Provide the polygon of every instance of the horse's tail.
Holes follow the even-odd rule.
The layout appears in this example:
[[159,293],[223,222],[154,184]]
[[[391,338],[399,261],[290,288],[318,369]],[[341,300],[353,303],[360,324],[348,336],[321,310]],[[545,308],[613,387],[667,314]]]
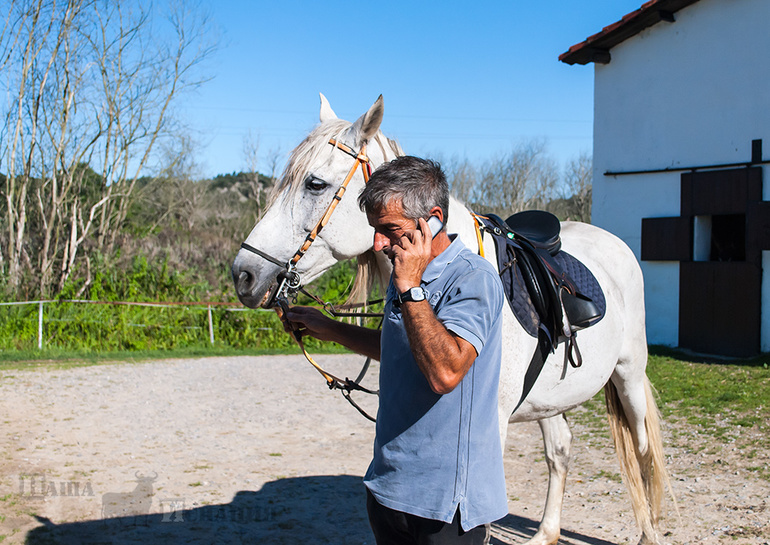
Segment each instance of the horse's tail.
[[668,474],[666,470],[660,428],[660,416],[649,380],[645,377],[646,414],[645,421],[648,448],[645,453],[640,453],[615,386],[610,380],[605,386],[605,397],[611,431],[619,461],[622,474],[631,495],[632,506],[637,523],[642,531],[642,541],[656,541],[658,523],[666,487],[673,494]]

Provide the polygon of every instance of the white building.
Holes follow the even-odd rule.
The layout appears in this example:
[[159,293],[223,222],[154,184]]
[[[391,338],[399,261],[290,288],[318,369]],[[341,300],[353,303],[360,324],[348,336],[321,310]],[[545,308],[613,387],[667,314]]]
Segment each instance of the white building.
[[767,158],[770,136],[770,0],[653,0],[559,56],[567,64],[595,63],[594,132],[593,223],[620,236],[631,247],[642,264],[646,285],[648,342],[692,349],[699,352],[742,356],[770,350],[770,184]]

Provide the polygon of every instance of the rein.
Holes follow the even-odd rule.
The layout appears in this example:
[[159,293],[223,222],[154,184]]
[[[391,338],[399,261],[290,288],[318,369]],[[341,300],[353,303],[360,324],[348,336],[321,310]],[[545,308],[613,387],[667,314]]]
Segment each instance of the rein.
[[[338,389],[349,403],[361,414],[372,422],[377,420],[365,412],[351,397],[351,391],[359,391],[378,396],[378,391],[370,390],[360,385],[371,363],[371,358],[367,358],[361,371],[355,380],[342,379],[324,370],[307,351],[302,340],[302,335],[289,324],[286,317],[289,307],[288,299],[294,297],[300,291],[322,305],[327,312],[335,317],[378,317],[382,315],[373,313],[340,312],[330,303],[325,303],[302,288],[301,276],[296,269],[296,265],[309,249],[321,231],[325,227],[343,196],[356,171],[360,166],[365,183],[368,183],[372,170],[371,162],[365,153],[366,148],[365,144],[358,153],[344,144],[332,138],[328,143],[354,158],[354,163],[320,219],[291,258],[284,262],[244,242],[241,244],[241,248],[251,252],[272,263],[284,268],[276,277],[277,283],[264,307],[275,309],[281,320],[290,331],[308,361],[325,379],[330,390]],[[358,305],[344,305],[343,308],[353,308]]]

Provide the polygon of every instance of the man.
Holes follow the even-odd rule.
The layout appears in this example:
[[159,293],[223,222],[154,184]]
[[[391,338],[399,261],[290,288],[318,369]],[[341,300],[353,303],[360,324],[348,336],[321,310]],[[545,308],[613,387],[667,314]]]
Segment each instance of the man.
[[456,235],[448,235],[443,228],[434,238],[426,220],[435,215],[444,224],[448,218],[449,196],[446,179],[438,163],[408,156],[395,159],[377,169],[358,199],[374,231],[374,250],[387,253],[394,266],[387,294],[382,332],[335,321],[310,308],[294,307],[286,315],[291,325],[302,333],[339,343],[357,352],[381,360],[380,395],[373,459],[364,478],[370,522],[378,544],[489,543],[489,523],[508,514],[497,410],[501,349],[503,289],[496,271],[489,263],[466,248]]

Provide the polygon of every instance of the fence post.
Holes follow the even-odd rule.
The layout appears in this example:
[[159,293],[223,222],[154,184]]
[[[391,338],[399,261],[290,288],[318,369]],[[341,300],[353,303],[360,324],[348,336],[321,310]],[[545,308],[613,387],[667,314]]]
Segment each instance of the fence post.
[[38,331],[38,349],[42,349],[43,322],[43,302],[42,299],[39,303]]
[[214,342],[214,334],[213,325],[212,312],[211,305],[208,305],[208,318],[209,324],[210,342],[213,346]]

